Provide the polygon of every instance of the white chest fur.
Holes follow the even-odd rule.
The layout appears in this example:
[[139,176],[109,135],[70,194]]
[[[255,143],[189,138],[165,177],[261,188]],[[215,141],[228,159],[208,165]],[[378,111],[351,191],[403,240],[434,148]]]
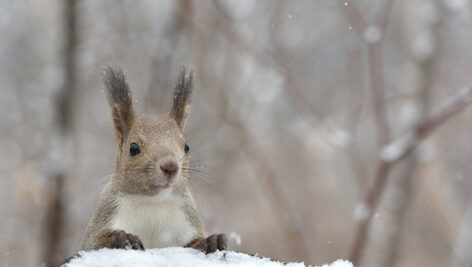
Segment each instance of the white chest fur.
[[197,234],[197,230],[190,223],[186,217],[182,208],[182,201],[177,198],[162,200],[154,197],[136,196],[126,196],[121,199],[119,203],[117,212],[111,222],[111,229],[116,230],[121,230],[138,236],[143,243],[145,249],[150,248],[157,248],[177,246],[183,246],[188,244],[196,238]]

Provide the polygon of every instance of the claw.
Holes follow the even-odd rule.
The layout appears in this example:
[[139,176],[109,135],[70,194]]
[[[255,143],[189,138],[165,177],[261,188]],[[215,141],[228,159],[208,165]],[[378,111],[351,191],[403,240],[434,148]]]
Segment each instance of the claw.
[[127,233],[124,231],[113,231],[111,235],[111,241],[110,239],[111,248],[133,249],[136,250],[144,250],[144,247],[141,241],[137,236]]
[[227,248],[227,240],[225,234],[214,234],[202,240],[197,244],[196,249],[200,250],[206,254],[215,252],[217,250],[226,250]]

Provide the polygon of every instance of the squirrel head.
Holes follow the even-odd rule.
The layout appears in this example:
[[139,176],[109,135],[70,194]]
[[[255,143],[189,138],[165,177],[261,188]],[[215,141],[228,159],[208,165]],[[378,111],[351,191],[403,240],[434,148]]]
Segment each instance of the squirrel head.
[[118,146],[115,174],[112,179],[118,190],[124,193],[135,195],[147,195],[152,196],[158,194],[169,195],[185,188],[189,160],[189,146],[181,132],[188,116],[191,102],[193,73],[191,72],[187,75],[184,68],[180,74],[174,87],[173,103],[169,115],[149,117],[139,117],[135,115],[131,93],[124,74],[120,69],[109,67],[104,70],[104,81],[106,89],[106,94],[111,110]]

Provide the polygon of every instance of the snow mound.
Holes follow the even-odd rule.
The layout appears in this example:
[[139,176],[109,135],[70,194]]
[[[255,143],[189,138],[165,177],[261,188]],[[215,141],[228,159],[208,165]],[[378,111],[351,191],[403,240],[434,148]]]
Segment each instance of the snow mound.
[[[134,266],[138,267],[151,266],[206,266],[213,267],[219,266],[270,267],[284,266],[295,267],[299,267],[306,266],[302,263],[290,263],[286,265],[269,259],[230,251],[219,251],[206,255],[199,251],[189,248],[176,248],[150,249],[143,251],[111,249],[103,249],[95,251],[79,252],[80,256],[63,265],[68,267],[97,266],[103,267],[110,266],[116,267],[123,266]],[[329,265],[324,265],[321,267],[354,267],[349,261],[338,260]]]

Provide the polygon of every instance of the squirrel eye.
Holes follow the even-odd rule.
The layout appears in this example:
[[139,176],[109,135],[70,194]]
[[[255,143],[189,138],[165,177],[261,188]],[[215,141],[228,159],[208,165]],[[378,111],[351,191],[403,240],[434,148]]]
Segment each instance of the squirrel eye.
[[188,153],[190,148],[188,143],[186,141],[185,144],[184,150],[186,154]]
[[134,156],[140,153],[141,152],[139,147],[136,143],[132,143],[130,146],[130,155],[133,156]]

